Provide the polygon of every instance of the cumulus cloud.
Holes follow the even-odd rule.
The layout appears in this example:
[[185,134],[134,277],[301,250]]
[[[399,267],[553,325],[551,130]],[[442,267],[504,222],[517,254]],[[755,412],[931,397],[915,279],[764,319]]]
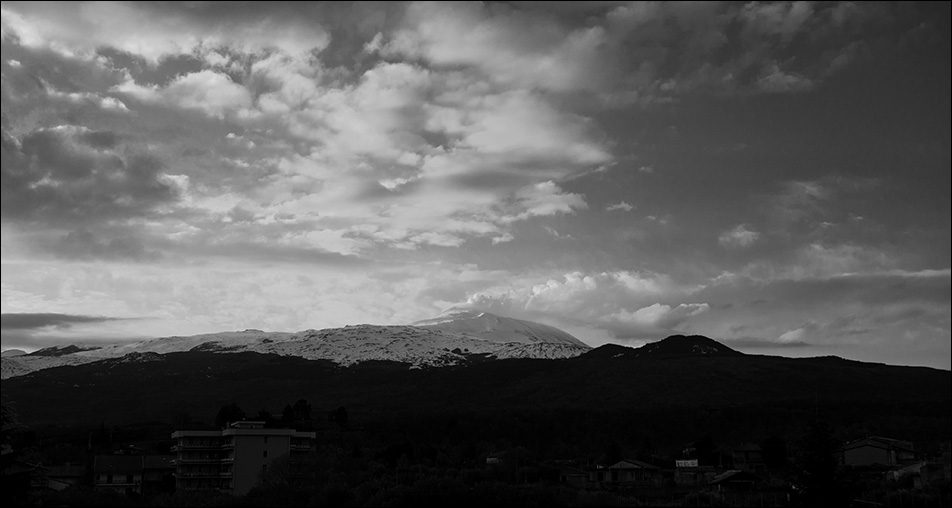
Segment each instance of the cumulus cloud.
[[801,342],[806,332],[805,328],[798,328],[786,331],[780,335],[777,339],[780,343],[788,344],[791,343]]
[[539,87],[558,91],[597,88],[598,79],[606,74],[607,69],[598,64],[600,57],[599,46],[605,44],[605,32],[601,26],[573,29],[563,26],[553,17],[537,12],[531,14],[497,5],[492,6],[473,3],[446,4],[434,3],[417,3],[410,6],[404,18],[404,27],[390,36],[387,43],[374,45],[385,55],[425,59],[434,65],[471,65],[496,81],[508,85],[530,88]]
[[802,92],[811,90],[816,86],[814,81],[798,73],[782,71],[775,63],[772,67],[765,69],[763,74],[756,82],[757,86],[764,91],[776,93],[793,92]]
[[82,3],[58,5],[45,4],[17,6],[16,10],[3,8],[4,38],[15,38],[20,44],[30,47],[48,47],[66,54],[85,51],[90,53],[100,46],[108,46],[156,61],[164,55],[203,52],[222,47],[249,52],[275,48],[291,54],[301,55],[326,47],[330,39],[328,34],[317,22],[285,9],[264,9],[253,4],[230,5],[210,3],[157,5],[116,2],[112,3]]
[[471,295],[465,305],[505,315],[559,322],[567,326],[587,325],[601,330],[620,340],[658,338],[675,332],[680,325],[710,310],[710,305],[703,303],[677,301],[688,298],[699,288],[680,286],[665,275],[625,271],[591,273],[572,272],[534,284],[524,281],[516,281],[511,285],[484,290]]
[[583,195],[564,191],[559,182],[611,161],[612,157],[596,131],[585,118],[560,112],[537,94],[520,90],[498,92],[477,86],[455,73],[436,73],[414,65],[382,63],[367,70],[355,85],[338,88],[321,87],[302,77],[303,69],[285,60],[266,65],[274,91],[268,100],[283,106],[263,105],[260,96],[257,113],[242,120],[249,128],[287,118],[289,133],[317,145],[308,155],[285,158],[278,165],[280,172],[266,181],[267,201],[247,204],[259,215],[293,214],[300,220],[316,220],[317,227],[332,227],[345,236],[410,249],[423,245],[455,247],[472,237],[489,236],[499,242],[513,235],[508,225],[536,217],[570,213],[588,208]]
[[718,240],[722,246],[740,248],[748,247],[755,243],[760,237],[760,233],[754,230],[748,229],[746,225],[740,224],[731,229],[724,232],[719,235]]
[[668,330],[672,330],[678,325],[690,318],[708,311],[711,307],[705,303],[680,304],[674,307],[664,304],[657,303],[632,311],[622,310],[609,316],[610,319],[642,329],[648,333],[663,333]]
[[61,223],[81,223],[107,218],[141,216],[163,204],[174,202],[177,198],[172,188],[161,180],[164,168],[161,162],[147,153],[126,153],[114,144],[115,134],[108,132],[96,132],[81,126],[62,125],[57,127],[35,130],[18,139],[4,130],[2,142],[2,203],[4,217],[20,220],[38,220]]
[[[884,210],[870,194],[892,191],[874,179],[828,176],[783,181],[759,196],[756,225],[731,223],[712,245],[697,230],[697,209],[653,206],[650,193],[679,176],[678,164],[647,152],[672,153],[691,135],[688,126],[659,146],[639,129],[638,106],[693,107],[710,95],[741,102],[750,94],[810,94],[861,61],[888,53],[898,38],[933,37],[934,23],[904,4],[648,2],[623,4],[217,4],[3,4],[3,196],[4,258],[35,255],[27,246],[59,255],[50,271],[74,285],[40,297],[46,302],[81,286],[71,272],[105,259],[111,268],[139,260],[135,274],[102,286],[114,273],[90,275],[83,296],[100,304],[103,292],[124,290],[146,279],[158,289],[136,301],[170,319],[188,314],[208,332],[254,320],[279,327],[314,326],[308,316],[332,316],[341,324],[374,318],[430,317],[421,311],[471,298],[506,313],[592,330],[615,339],[655,338],[674,331],[780,344],[777,338],[808,326],[782,309],[784,297],[807,308],[801,289],[829,293],[829,306],[856,320],[838,321],[825,308],[808,308],[820,317],[803,335],[813,342],[874,340],[876,325],[913,343],[930,335],[947,337],[947,303],[936,302],[934,277],[899,275],[890,280],[910,302],[892,301],[872,274],[944,266],[943,250],[912,262],[916,251],[882,243],[884,230],[914,233],[901,209]],[[604,171],[621,161],[639,161],[625,177],[639,180],[640,231],[612,232],[625,247],[601,241],[599,228],[623,224],[627,214],[585,213],[589,206],[629,213],[635,206],[605,200],[618,172]],[[448,254],[519,269],[457,280],[453,267],[394,281],[412,263]],[[3,289],[37,287],[51,276],[39,270],[20,280],[5,264]],[[152,266],[228,264],[226,273],[183,268],[169,285]],[[747,158],[762,148],[754,137],[724,143],[749,148],[718,155]],[[353,273],[391,261],[400,265],[376,281]],[[259,306],[261,294],[273,300],[295,299],[311,310]],[[742,256],[703,256],[719,246],[763,255],[751,262]],[[908,331],[851,306],[864,301]],[[4,293],[5,306],[45,290]],[[605,119],[606,106],[632,126]],[[523,233],[544,239],[536,245],[518,241]],[[361,296],[317,298],[315,288],[334,294]],[[174,293],[181,304],[154,295]],[[126,307],[110,315],[137,315]],[[571,234],[581,241],[554,242]],[[698,243],[679,243],[690,234]]]
[[139,85],[130,79],[114,88],[116,92],[123,93],[142,101],[163,103],[170,106],[191,109],[199,109],[210,115],[221,117],[226,112],[247,109],[252,103],[251,93],[244,87],[236,83],[227,75],[209,70],[205,70],[181,76],[165,87]]
[[67,93],[54,90],[50,90],[50,96],[63,99],[76,104],[90,104],[102,109],[119,112],[127,112],[129,111],[125,104],[120,100],[116,98],[88,92],[71,92]]
[[[501,86],[535,88],[556,92],[589,92],[606,106],[665,102],[687,93],[787,93],[811,90],[832,73],[839,70],[863,53],[852,50],[868,35],[876,33],[878,18],[891,16],[888,9],[849,9],[846,4],[817,5],[809,2],[745,3],[666,3],[624,4],[591,9],[585,17],[573,16],[554,8],[467,3],[447,4],[411,3],[397,31],[379,34],[365,48],[389,58],[423,59],[432,66],[467,66]],[[808,58],[788,58],[794,51]],[[843,26],[851,29],[844,38]]]

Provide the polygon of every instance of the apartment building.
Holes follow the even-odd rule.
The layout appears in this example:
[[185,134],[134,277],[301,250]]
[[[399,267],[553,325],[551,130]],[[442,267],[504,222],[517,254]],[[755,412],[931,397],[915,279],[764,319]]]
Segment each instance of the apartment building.
[[283,474],[302,475],[313,453],[316,433],[277,428],[266,428],[263,421],[241,421],[233,423],[227,428],[217,431],[176,431],[172,435],[175,444],[172,451],[176,453],[176,490],[216,490],[235,495],[244,495],[258,483],[261,474],[276,459],[287,455],[290,467]]

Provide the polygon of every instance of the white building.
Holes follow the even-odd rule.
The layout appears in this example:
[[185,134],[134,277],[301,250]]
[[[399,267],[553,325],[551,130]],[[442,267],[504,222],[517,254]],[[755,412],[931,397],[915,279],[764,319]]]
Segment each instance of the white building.
[[303,470],[309,454],[313,452],[316,432],[300,432],[293,429],[264,428],[264,421],[242,421],[231,424],[228,428],[218,431],[176,431],[171,435],[175,443],[173,450],[176,454],[176,490],[218,490],[235,495],[243,495],[256,485],[262,472],[277,458],[288,456],[290,467],[289,474],[296,474],[295,469]]

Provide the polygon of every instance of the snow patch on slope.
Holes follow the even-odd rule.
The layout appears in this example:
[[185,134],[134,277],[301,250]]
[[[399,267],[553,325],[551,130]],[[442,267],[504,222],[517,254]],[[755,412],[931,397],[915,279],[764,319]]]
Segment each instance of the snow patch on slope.
[[453,334],[465,334],[494,342],[509,343],[513,342],[526,344],[537,343],[574,345],[580,347],[589,348],[583,342],[571,335],[557,328],[538,323],[500,316],[479,310],[458,308],[454,307],[442,313],[438,317],[413,323],[414,326],[437,330]]
[[312,360],[329,360],[345,367],[374,359],[406,363],[417,368],[456,365],[469,361],[471,354],[497,359],[520,358],[537,358],[554,359],[578,356],[591,348],[572,336],[553,327],[484,313],[467,311],[448,313],[441,317],[442,321],[435,326],[429,320],[423,325],[358,325],[293,333],[250,330],[181,337],[168,337],[110,346],[56,356],[2,358],[2,379],[23,375],[37,370],[64,365],[74,365],[135,355],[130,361],[155,360],[157,355],[175,352],[200,351],[219,353],[252,352],[296,356]]

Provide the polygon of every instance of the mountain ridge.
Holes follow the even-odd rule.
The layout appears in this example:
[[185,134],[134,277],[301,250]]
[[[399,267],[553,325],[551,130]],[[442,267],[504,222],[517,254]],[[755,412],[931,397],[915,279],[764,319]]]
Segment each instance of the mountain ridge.
[[571,335],[557,328],[539,323],[503,316],[480,310],[455,307],[451,307],[435,318],[415,322],[411,325],[451,333],[460,333],[474,336],[497,342],[542,343],[557,343],[588,347],[583,342]]
[[317,330],[311,329],[298,332],[265,332],[255,329],[188,336],[164,337],[108,346],[94,347],[71,345],[46,348],[31,354],[3,358],[1,376],[5,379],[61,365],[74,365],[121,357],[131,353],[211,352],[220,354],[246,352],[295,356],[310,360],[329,360],[340,365],[349,366],[369,361],[394,361],[408,364],[416,368],[449,366],[466,363],[475,359],[537,358],[552,359],[576,356],[590,350],[589,346],[568,334],[551,326],[475,311],[458,312],[451,309],[423,325],[379,325],[361,324]]

